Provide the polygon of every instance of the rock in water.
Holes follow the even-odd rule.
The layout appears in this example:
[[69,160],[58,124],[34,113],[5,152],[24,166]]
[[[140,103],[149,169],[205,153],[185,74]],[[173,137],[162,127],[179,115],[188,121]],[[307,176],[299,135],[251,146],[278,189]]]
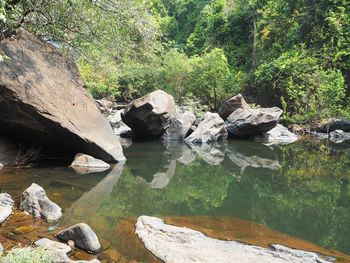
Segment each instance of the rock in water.
[[331,262],[323,259],[315,253],[292,249],[282,246],[276,247],[276,251],[256,246],[247,245],[234,241],[226,241],[214,239],[206,236],[202,233],[188,228],[174,226],[165,224],[163,220],[155,217],[142,216],[137,219],[135,232],[142,241],[147,249],[166,263],[190,263],[194,262],[209,263],[248,263],[288,263],[292,262],[315,263],[327,263]]
[[342,143],[350,140],[350,134],[349,132],[345,132],[342,130],[334,130],[336,131],[332,131],[329,135],[329,139],[333,142],[336,143]]
[[19,209],[25,211],[29,212],[31,214],[35,217],[40,217],[40,216],[49,221],[56,221],[62,217],[61,208],[56,204],[50,200],[48,198],[44,189],[40,186],[34,183],[22,193],[20,200]]
[[0,244],[0,257],[2,255],[3,251],[3,247],[1,243]]
[[279,119],[283,112],[280,108],[276,107],[268,108],[252,109],[248,110],[240,108],[235,111],[228,117],[226,121],[227,129],[230,135],[236,137],[248,137],[254,135],[260,134],[268,131],[274,128],[278,124]]
[[57,236],[60,240],[66,241],[72,240],[74,241],[76,246],[86,251],[96,252],[97,251],[101,248],[100,244],[96,235],[88,225],[84,223],[80,223],[75,225],[74,225],[58,233]]
[[264,142],[268,145],[285,145],[290,144],[298,140],[298,138],[295,134],[291,132],[285,127],[279,124],[276,127],[267,132],[262,135],[258,135],[253,139],[256,141],[260,141]]
[[226,120],[229,115],[239,108],[245,109],[246,110],[250,110],[251,108],[246,102],[242,95],[240,94],[237,95],[224,102],[220,107],[218,112],[220,116],[223,120]]
[[23,32],[16,40],[5,39],[0,44],[0,48],[10,59],[0,63],[0,133],[31,144],[42,145],[46,151],[56,152],[72,155],[78,152],[84,152],[105,161],[121,161],[125,160],[120,143],[115,136],[108,122],[99,111],[92,97],[86,89],[82,78],[72,58],[68,57],[59,49],[27,32]]
[[5,193],[1,193],[0,196],[0,224],[2,224],[11,214],[14,206],[14,202],[9,194]]
[[330,121],[315,128],[316,132],[327,133],[329,133],[336,130],[342,130],[345,132],[350,132],[350,121],[348,120],[335,119]]
[[202,117],[200,122],[198,126],[192,134],[185,139],[185,141],[189,144],[200,144],[219,140],[223,140],[227,139],[228,134],[225,125],[225,123],[221,117],[216,113],[206,112]]
[[122,119],[125,124],[130,127],[132,131],[136,134],[141,137],[159,137],[169,126],[176,118],[177,113],[174,100],[172,96],[161,90],[157,90],[132,102],[125,110],[124,114],[122,115]]
[[97,172],[101,172],[109,169],[110,165],[101,160],[94,158],[91,156],[81,153],[77,153],[74,159],[74,160],[70,166],[79,173],[85,174],[88,173]]
[[190,129],[191,129],[192,125],[196,119],[196,118],[195,114],[191,111],[186,110],[180,108],[178,111],[176,120],[172,122],[165,132],[162,137],[163,140],[168,141],[183,141]]

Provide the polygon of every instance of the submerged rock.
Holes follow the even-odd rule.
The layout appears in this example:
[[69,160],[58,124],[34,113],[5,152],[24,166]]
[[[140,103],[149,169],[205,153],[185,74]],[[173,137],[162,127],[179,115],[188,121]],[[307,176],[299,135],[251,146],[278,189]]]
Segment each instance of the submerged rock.
[[110,165],[101,160],[96,159],[91,156],[81,153],[77,153],[74,159],[74,160],[70,166],[79,173],[84,174],[96,172],[100,172],[108,170],[110,167]]
[[225,125],[225,123],[221,117],[216,113],[206,112],[202,117],[198,126],[192,134],[185,139],[185,141],[189,144],[200,144],[214,141],[223,140],[227,139],[228,134]]
[[47,197],[44,189],[40,186],[34,183],[22,193],[20,200],[19,209],[27,212],[31,214],[35,217],[40,217],[40,216],[49,221],[56,221],[62,217],[61,208]]
[[256,141],[265,142],[267,146],[268,145],[280,145],[278,144],[285,145],[290,144],[298,140],[298,138],[295,134],[291,132],[285,127],[279,124],[276,127],[267,132],[266,132],[259,136],[259,135],[255,136],[254,139]]
[[83,223],[79,223],[59,232],[57,235],[58,238],[66,242],[70,240],[74,241],[76,246],[86,251],[96,252],[100,250],[101,246],[98,239],[96,235],[93,231],[87,224]]
[[14,202],[9,194],[5,193],[1,193],[0,196],[0,224],[2,224],[11,214],[14,206]]
[[27,32],[23,32],[16,40],[6,39],[0,42],[0,48],[10,59],[0,63],[0,133],[32,145],[40,145],[46,151],[56,154],[60,153],[71,155],[77,152],[85,152],[97,158],[107,161],[121,161],[125,160],[122,149],[110,126],[97,107],[94,100],[87,90],[77,67],[72,58],[66,55],[56,47]]
[[234,241],[226,241],[214,239],[206,236],[202,233],[188,228],[169,225],[165,224],[163,220],[155,217],[142,216],[138,218],[136,225],[136,233],[149,251],[166,263],[189,263],[193,262],[209,263],[213,262],[230,263],[245,263],[249,262],[254,263],[288,263],[292,262],[315,263],[326,263],[330,262],[323,259],[316,253],[308,252],[286,248],[284,250],[279,247],[275,250],[272,250],[256,246],[248,245]]
[[168,141],[183,141],[186,136],[191,128],[196,118],[195,114],[191,111],[179,108],[178,111],[176,120],[171,123],[170,125],[166,130],[162,137],[163,140]]
[[274,128],[277,124],[283,112],[279,107],[274,107],[270,108],[251,109],[249,110],[240,108],[235,111],[228,117],[226,121],[227,129],[230,135],[234,137],[248,137],[254,135],[260,134],[268,131]]
[[174,100],[172,96],[161,90],[157,90],[132,102],[125,110],[124,114],[122,115],[122,119],[125,124],[131,128],[132,132],[142,137],[159,137],[170,125],[176,118],[177,114]]
[[241,108],[246,110],[250,110],[251,108],[246,102],[242,95],[240,94],[237,95],[224,102],[220,107],[218,113],[223,120],[226,120],[230,114],[231,115],[236,109]]

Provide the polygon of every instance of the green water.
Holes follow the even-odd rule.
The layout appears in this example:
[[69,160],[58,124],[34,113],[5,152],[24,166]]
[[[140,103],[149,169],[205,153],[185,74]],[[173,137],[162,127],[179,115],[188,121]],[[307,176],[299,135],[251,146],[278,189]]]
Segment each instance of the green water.
[[270,229],[306,240],[325,248],[337,250],[350,255],[350,145],[340,145],[315,142],[304,142],[282,147],[267,146],[249,141],[230,141],[192,149],[184,144],[164,144],[160,142],[137,143],[124,150],[127,160],[125,166],[119,165],[109,172],[81,175],[68,168],[60,167],[56,168],[50,167],[17,170],[5,169],[0,170],[0,179],[2,190],[18,196],[32,182],[36,182],[45,188],[50,198],[64,208],[65,217],[62,224],[69,224],[83,221],[90,224],[97,234],[110,242],[115,247],[120,241],[113,231],[122,218],[144,215],[165,216],[221,216],[244,219],[262,224]]

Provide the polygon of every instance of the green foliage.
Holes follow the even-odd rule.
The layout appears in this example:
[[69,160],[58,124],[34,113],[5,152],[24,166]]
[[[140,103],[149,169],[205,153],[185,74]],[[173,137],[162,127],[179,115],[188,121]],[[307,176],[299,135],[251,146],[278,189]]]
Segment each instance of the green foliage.
[[286,112],[286,116],[294,114],[297,119],[304,121],[310,118],[321,118],[335,116],[340,113],[346,97],[344,79],[341,72],[335,69],[330,69],[324,70],[320,67],[316,58],[303,49],[295,49],[284,53],[278,58],[267,63],[261,64],[255,73],[255,80],[258,87],[258,96],[263,97],[271,97],[276,103],[281,98],[283,108]]

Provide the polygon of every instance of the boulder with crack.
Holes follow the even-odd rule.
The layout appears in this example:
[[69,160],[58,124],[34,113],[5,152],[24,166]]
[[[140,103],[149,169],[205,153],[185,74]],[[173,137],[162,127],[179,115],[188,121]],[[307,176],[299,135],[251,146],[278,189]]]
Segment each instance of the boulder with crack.
[[230,136],[235,137],[248,137],[266,132],[272,129],[277,125],[280,118],[283,112],[280,108],[276,107],[268,108],[252,109],[248,110],[240,108],[235,111],[227,118],[226,123],[228,132]]
[[220,107],[218,112],[220,116],[223,120],[226,120],[228,117],[230,115],[236,110],[239,108],[245,109],[246,110],[250,110],[251,108],[246,102],[242,95],[240,94],[237,95],[229,99],[223,103]]
[[225,123],[221,117],[216,113],[206,112],[201,118],[200,122],[198,126],[192,134],[185,139],[186,143],[191,144],[199,144],[211,142],[221,140],[227,139],[228,135],[226,128]]
[[133,133],[140,137],[159,137],[170,125],[177,117],[177,113],[174,100],[172,96],[161,90],[157,90],[132,102],[125,110],[125,111],[122,115],[122,119],[125,124],[130,127]]
[[24,31],[17,39],[5,39],[0,42],[0,49],[9,59],[0,63],[0,134],[22,141],[30,145],[37,145],[42,146],[44,151],[50,153],[71,156],[78,152],[84,152],[105,161],[121,161],[125,160],[121,146],[105,117],[99,111],[92,96],[87,90],[77,67],[72,58],[66,55],[56,47],[30,33]]

